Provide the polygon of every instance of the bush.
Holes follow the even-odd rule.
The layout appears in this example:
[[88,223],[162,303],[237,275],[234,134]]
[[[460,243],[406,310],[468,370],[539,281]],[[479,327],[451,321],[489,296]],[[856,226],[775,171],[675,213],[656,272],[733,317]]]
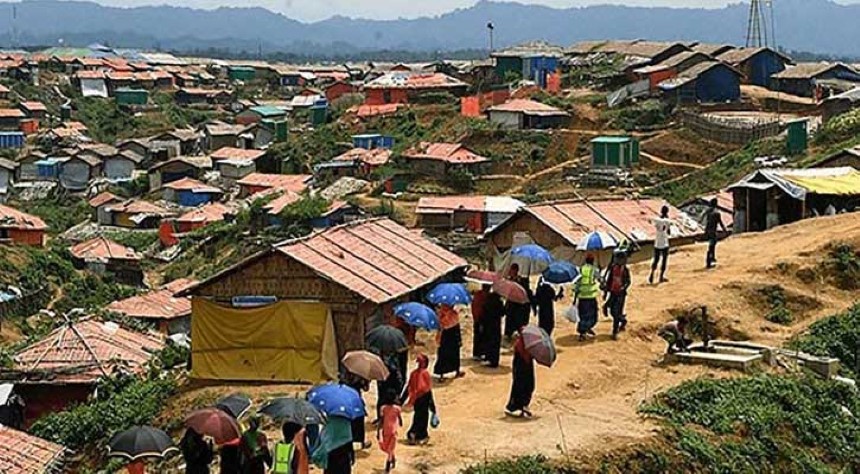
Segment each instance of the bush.
[[817,132],[815,136],[815,142],[819,145],[829,145],[853,139],[860,135],[860,109],[856,109],[834,117],[827,121]]
[[133,380],[127,385],[100,401],[92,401],[75,406],[66,411],[50,414],[40,419],[32,426],[31,431],[34,435],[59,444],[71,449],[77,449],[107,440],[116,433],[135,425],[148,425],[160,411],[163,405],[176,390],[176,383],[171,378],[162,380]]
[[462,471],[463,474],[552,474],[558,471],[552,466],[547,458],[543,456],[538,455],[536,456],[528,456],[507,460],[494,461],[490,463],[470,466]]
[[860,289],[860,252],[850,245],[846,244],[838,244],[833,247],[828,256],[828,260],[824,263],[825,269],[835,280],[837,286],[844,290],[855,290]]
[[102,277],[86,272],[83,276],[77,276],[62,287],[62,297],[54,303],[53,309],[58,312],[66,312],[75,308],[81,308],[85,310],[91,310],[100,308],[116,300],[127,298],[135,294],[135,289],[115,283],[108,277]]
[[836,358],[840,360],[842,371],[847,375],[854,378],[860,376],[860,360],[858,360],[858,351],[860,351],[860,303],[843,313],[823,319],[812,324],[805,334],[799,336],[789,342],[788,347],[819,356]]
[[794,317],[787,305],[787,297],[784,288],[778,285],[770,285],[759,290],[760,294],[765,297],[767,303],[770,309],[765,318],[769,321],[777,324],[788,325],[794,322]]

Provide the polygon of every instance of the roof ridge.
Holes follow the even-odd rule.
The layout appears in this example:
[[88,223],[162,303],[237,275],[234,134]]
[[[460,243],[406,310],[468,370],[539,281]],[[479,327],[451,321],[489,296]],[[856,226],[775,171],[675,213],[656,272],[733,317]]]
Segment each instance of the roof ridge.
[[274,243],[272,247],[278,249],[283,246],[297,244],[318,236],[322,234],[333,232],[339,229],[352,227],[377,221],[390,220],[388,217],[372,217],[371,218],[363,219],[345,223],[335,226],[313,232],[305,236],[289,239],[279,242]]

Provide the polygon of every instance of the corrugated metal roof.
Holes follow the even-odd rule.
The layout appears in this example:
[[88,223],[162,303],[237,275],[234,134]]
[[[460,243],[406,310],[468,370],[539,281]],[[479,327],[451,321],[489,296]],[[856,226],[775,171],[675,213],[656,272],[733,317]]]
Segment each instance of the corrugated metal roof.
[[210,157],[214,160],[244,160],[255,161],[263,157],[268,153],[264,150],[244,149],[233,147],[223,147],[210,154]]
[[240,186],[261,187],[271,189],[280,189],[290,191],[299,194],[308,188],[308,184],[313,177],[310,175],[289,175],[256,173],[252,173],[237,182]]
[[486,212],[486,196],[440,196],[438,197],[423,197],[419,199],[416,211],[417,214],[440,213],[438,212],[451,213],[457,211]]
[[364,89],[443,89],[464,87],[468,87],[467,83],[441,73],[436,73],[428,74],[424,73],[392,72],[384,75],[366,84]]
[[101,236],[100,236],[73,246],[69,249],[71,254],[76,258],[89,262],[101,262],[105,263],[111,260],[127,260],[138,261],[143,258],[133,249],[125,246]]
[[114,324],[101,322],[93,319],[88,319],[70,324],[65,324],[40,340],[17,353],[14,358],[14,369],[23,373],[27,382],[68,383],[94,383],[106,373],[110,374],[116,366],[138,373],[152,357],[154,353],[164,348],[164,341],[159,337],[137,333],[121,328]]
[[202,193],[219,194],[223,192],[221,189],[207,184],[191,178],[186,177],[176,181],[174,181],[164,185],[163,187],[166,188],[178,191],[190,191],[194,193]]
[[461,258],[388,219],[375,219],[332,228],[299,240],[287,242],[276,246],[277,250],[307,266],[321,276],[339,284],[375,303],[380,304],[388,302],[432,283],[454,271],[467,266],[467,262]]
[[137,199],[132,199],[115,205],[111,205],[105,209],[109,212],[136,214],[149,214],[163,216],[167,216],[172,214],[172,212],[166,209],[149,202]]
[[0,473],[39,474],[46,473],[59,468],[66,449],[62,446],[8,427],[0,425]]
[[422,142],[416,147],[404,153],[403,157],[409,159],[428,159],[441,161],[452,164],[470,164],[483,163],[490,160],[473,152],[461,144],[457,143],[434,143]]
[[501,104],[489,108],[488,111],[511,112],[520,112],[532,114],[543,114],[564,115],[568,115],[567,113],[559,109],[536,101],[525,99],[513,99]]
[[356,161],[373,166],[385,165],[390,160],[392,153],[389,149],[378,148],[374,149],[354,148],[332,159],[332,161],[347,161],[352,162]]
[[107,310],[123,314],[130,317],[146,319],[167,320],[183,317],[191,314],[191,305],[190,298],[184,297],[177,297],[176,294],[198,283],[196,280],[186,279],[180,279],[172,282],[155,291],[114,302],[107,306]]
[[180,223],[211,223],[223,221],[226,216],[235,213],[234,209],[222,203],[208,203],[180,216],[176,221]]
[[844,68],[857,74],[852,68],[842,63],[819,62],[817,63],[800,63],[771,76],[776,79],[812,79],[833,69],[838,68]]
[[41,218],[25,213],[13,208],[4,205],[0,205],[0,228],[9,229],[38,230],[44,230],[48,227]]

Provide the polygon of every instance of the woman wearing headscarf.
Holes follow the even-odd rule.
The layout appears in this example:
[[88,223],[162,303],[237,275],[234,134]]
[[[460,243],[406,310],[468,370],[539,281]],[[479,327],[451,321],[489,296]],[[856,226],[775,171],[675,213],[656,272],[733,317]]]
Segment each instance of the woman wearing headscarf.
[[514,355],[513,359],[512,384],[511,392],[509,401],[506,407],[505,413],[510,416],[525,417],[533,416],[529,408],[535,387],[535,371],[533,358],[527,351],[520,331],[514,344],[513,349]]
[[309,450],[306,438],[306,431],[304,427],[298,424],[291,422],[285,422],[282,427],[283,441],[278,443],[275,448],[274,459],[272,474],[309,474]]
[[555,325],[555,312],[554,303],[561,298],[561,295],[548,283],[541,278],[538,284],[537,290],[535,293],[534,302],[538,315],[538,326],[545,331],[551,336]]
[[[362,450],[369,448],[371,444],[366,439],[365,424],[366,416],[362,416],[352,420],[352,426],[353,442],[360,444]],[[355,389],[362,397],[362,393],[369,390],[369,381],[360,376],[346,371],[341,377],[341,383]]]
[[433,371],[435,375],[441,379],[447,374],[454,373],[457,378],[465,374],[461,372],[460,349],[462,342],[461,328],[459,322],[459,315],[455,309],[446,305],[440,305],[437,311],[441,328],[441,332],[439,336],[439,345],[437,353],[437,359]]
[[353,447],[353,436],[351,428],[352,424],[349,420],[339,417],[329,417],[322,431],[319,444],[312,454],[312,462],[323,469],[324,474],[351,474],[355,458]]
[[531,311],[531,302],[533,299],[533,295],[527,275],[523,277],[519,275],[520,269],[518,264],[514,263],[510,267],[507,279],[520,285],[526,290],[529,302],[523,303],[519,303],[511,301],[507,301],[505,308],[505,319],[504,334],[509,340],[522,327],[528,325]]
[[436,411],[432,390],[432,379],[428,370],[429,364],[429,358],[423,354],[419,354],[416,359],[417,367],[410,375],[406,390],[406,406],[412,406],[414,410],[412,425],[408,433],[409,444],[425,444],[429,439],[428,427],[430,420],[430,413]]
[[213,460],[214,456],[211,444],[205,441],[202,435],[193,429],[188,428],[180,442],[180,446],[183,457],[186,464],[186,474],[209,474],[209,465]]
[[249,427],[240,438],[239,449],[242,461],[242,472],[245,474],[266,474],[267,466],[271,466],[273,460],[268,445],[268,441],[266,435],[260,428],[261,419],[259,415],[252,415],[249,420]]
[[398,430],[403,424],[401,414],[401,408],[399,405],[399,400],[395,400],[381,407],[382,418],[379,426],[377,430],[377,435],[380,448],[386,455],[385,473],[387,473],[396,467],[396,450]]
[[376,423],[380,422],[382,416],[381,407],[395,403],[403,391],[404,385],[404,377],[399,365],[398,355],[392,354],[381,357],[389,371],[388,379],[377,382],[377,419]]
[[499,366],[500,353],[502,337],[502,320],[505,315],[505,307],[500,296],[494,292],[490,292],[487,297],[482,318],[483,322],[484,352],[484,359],[489,368],[495,368]]

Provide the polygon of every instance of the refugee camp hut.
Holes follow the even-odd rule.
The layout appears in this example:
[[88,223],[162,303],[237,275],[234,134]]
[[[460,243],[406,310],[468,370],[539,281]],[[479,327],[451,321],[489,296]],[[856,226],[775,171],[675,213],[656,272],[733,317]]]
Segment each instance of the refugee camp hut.
[[110,223],[114,226],[135,229],[153,229],[158,228],[162,219],[172,216],[173,212],[149,202],[137,199],[133,199],[106,206],[104,211],[111,216]]
[[697,43],[690,48],[694,51],[699,52],[715,58],[729,51],[737,49],[735,46],[727,44],[705,43]]
[[287,110],[283,108],[271,106],[253,106],[236,115],[236,122],[242,124],[258,123],[264,120],[282,121],[287,119]]
[[109,192],[105,191],[97,195],[88,201],[88,203],[92,211],[92,220],[102,225],[113,225],[111,214],[105,210],[108,206],[122,202],[123,199]]
[[716,59],[742,72],[742,83],[766,87],[770,87],[771,81],[771,76],[785,70],[788,66],[794,64],[790,57],[768,47],[760,47],[756,48],[736,48],[714,55]]
[[532,81],[542,88],[546,87],[548,77],[558,71],[560,66],[560,60],[564,55],[564,50],[559,46],[552,45],[543,41],[533,41],[492,52],[491,57],[495,59],[495,74],[498,79],[505,81],[512,76],[520,80]]
[[655,65],[667,68],[673,70],[676,74],[684,71],[696,65],[704,62],[713,61],[712,57],[704,53],[693,51],[684,51],[670,57],[663,61]]
[[16,131],[20,129],[21,121],[27,117],[19,108],[0,108],[0,130],[7,131]]
[[176,203],[184,207],[196,207],[200,205],[218,201],[224,194],[222,190],[218,188],[188,177],[173,181],[162,186],[162,196],[164,200]]
[[203,150],[210,152],[226,147],[250,148],[254,148],[255,137],[253,131],[252,125],[230,124],[216,121],[204,124],[201,128],[203,136],[201,145]]
[[839,63],[821,62],[817,63],[800,63],[772,76],[771,89],[802,97],[811,97],[820,101],[830,96],[851,90],[860,86],[860,72],[845,64]]
[[79,153],[60,164],[59,173],[59,180],[64,189],[71,191],[80,191],[85,190],[92,179],[100,175],[102,167],[102,161],[97,157],[88,153]]
[[186,296],[177,296],[178,293],[198,283],[195,279],[177,279],[157,289],[144,294],[113,302],[106,307],[107,311],[123,315],[129,318],[141,320],[155,324],[159,333],[165,336],[170,336],[176,334],[189,334],[191,330],[191,299]]
[[735,69],[723,63],[714,61],[700,63],[678,74],[678,76],[661,82],[658,87],[662,90],[665,100],[677,103],[715,103],[736,101],[740,99],[740,87],[741,73]]
[[492,122],[500,125],[504,128],[525,130],[530,129],[539,129],[562,128],[569,123],[570,116],[567,112],[545,104],[531,100],[521,99],[512,99],[502,104],[487,108],[488,119]]
[[592,153],[591,164],[592,168],[630,168],[639,163],[639,144],[638,139],[630,136],[602,136],[591,140]]
[[47,154],[38,150],[32,150],[17,161],[18,167],[16,173],[16,180],[20,182],[25,181],[35,181],[39,179],[37,162],[44,160],[48,157]]
[[228,105],[232,100],[233,95],[231,91],[216,89],[188,88],[182,88],[177,91],[175,95],[175,100],[177,104],[186,106],[195,105],[207,105],[211,106],[220,105]]
[[731,191],[723,190],[715,194],[708,194],[694,198],[682,204],[679,208],[692,218],[696,219],[699,224],[704,227],[706,223],[707,212],[713,199],[717,199],[717,210],[721,217],[722,221],[729,231],[732,232],[734,221],[734,196]]
[[[417,297],[437,282],[459,276],[467,266],[466,261],[421,236],[388,219],[372,219],[330,228],[300,239],[283,242],[219,273],[186,291],[192,298],[192,377],[202,379],[286,381],[318,381],[337,378],[338,359],[351,350],[365,349],[365,333],[391,317],[392,304]],[[246,303],[270,303],[263,307],[243,308]]]
[[827,156],[811,165],[812,168],[853,167],[851,168],[860,169],[860,145],[844,149]]
[[126,182],[133,179],[135,170],[141,168],[145,162],[145,156],[130,150],[125,150],[118,153],[107,158],[103,161],[104,175],[110,182]]
[[327,163],[323,163],[315,167],[315,171],[319,177],[326,179],[336,178],[347,176],[365,179],[369,177],[377,169],[385,165],[390,161],[392,154],[391,150],[382,148],[371,149],[359,148],[354,148],[342,154],[337,156]]
[[149,157],[151,150],[151,142],[149,138],[132,138],[134,139],[121,140],[116,143],[116,147],[120,153],[126,151],[135,153],[137,155],[144,157]]
[[165,184],[185,178],[191,178],[197,180],[201,179],[205,172],[212,169],[212,161],[210,157],[206,156],[182,156],[157,164],[148,170],[149,178],[150,190],[156,190],[161,188]]
[[89,318],[64,324],[43,338],[14,354],[12,369],[4,374],[4,378],[16,380],[17,389],[26,402],[25,423],[29,424],[43,415],[62,410],[71,405],[86,401],[92,394],[101,379],[120,373],[135,375],[142,373],[146,365],[165,345],[160,337],[142,334],[127,330],[112,322],[103,322]]
[[365,105],[378,105],[396,103],[401,103],[405,104],[415,100],[422,95],[430,93],[447,93],[457,97],[465,95],[468,89],[469,85],[455,78],[439,73],[391,72],[365,84],[364,88],[365,94]]
[[821,105],[822,114],[822,118],[825,122],[834,117],[850,111],[856,108],[860,107],[860,87],[831,96],[824,100]]
[[410,170],[420,174],[443,178],[453,171],[467,172],[474,175],[481,174],[490,162],[488,158],[475,153],[459,143],[433,143],[423,142],[403,153],[402,158],[407,163]]
[[77,268],[86,269],[99,275],[110,274],[112,278],[121,283],[133,286],[141,286],[143,282],[143,272],[141,266],[142,257],[134,249],[124,246],[105,237],[100,236],[70,247],[69,251]]
[[512,198],[503,196],[445,196],[441,197],[422,197],[418,202],[416,210],[418,228],[448,231],[461,229],[467,232],[481,234],[505,221],[512,216],[526,204]]
[[63,446],[26,433],[8,426],[0,425],[0,472],[6,473],[35,474],[57,474],[64,471],[64,466],[66,450]]
[[259,193],[270,190],[277,190],[288,191],[297,194],[303,193],[308,187],[313,178],[313,175],[290,175],[254,173],[243,178],[237,183],[240,187],[240,191],[239,196],[244,198]]
[[278,173],[280,170],[280,163],[275,159],[273,155],[269,155],[266,150],[246,149],[231,147],[223,147],[211,153],[211,158],[215,169],[219,170],[219,163],[226,161],[240,161],[252,162],[254,165],[254,171],[264,173]]
[[20,211],[8,206],[0,205],[0,243],[7,244],[13,244],[42,247],[45,243],[45,234],[48,228],[44,221],[40,218]]
[[24,101],[19,104],[19,107],[24,114],[25,114],[27,118],[39,120],[40,121],[46,119],[48,115],[48,110],[46,106],[42,102],[36,101]]
[[17,170],[20,164],[5,158],[0,158],[0,195],[7,195],[10,187],[14,183]]
[[831,168],[787,169],[759,169],[728,188],[734,195],[735,232],[758,232],[811,217],[856,211],[860,205],[860,171],[850,167]]
[[336,81],[324,87],[324,93],[328,102],[331,103],[346,95],[358,93],[360,91],[360,87],[350,82],[342,81]]
[[625,200],[615,199],[596,200],[571,200],[547,202],[528,206],[521,209],[512,217],[485,234],[486,249],[489,260],[495,267],[499,266],[506,252],[514,246],[529,243],[536,243],[551,251],[557,259],[570,259],[576,254],[575,247],[589,232],[602,231],[614,236],[619,242],[626,240],[635,243],[644,249],[639,258],[650,258],[650,250],[653,246],[655,235],[653,220],[659,217],[661,208],[668,205],[673,222],[670,234],[670,242],[674,246],[692,243],[703,235],[703,230],[696,221],[676,208],[656,199]]
[[226,204],[218,202],[205,204],[187,212],[176,219],[176,232],[183,234],[205,227],[211,224],[224,221],[237,213],[236,209]]
[[167,142],[178,141],[180,145],[179,156],[192,156],[198,154],[200,151],[201,132],[197,130],[191,129],[180,128],[151,137],[151,140],[157,142]]

